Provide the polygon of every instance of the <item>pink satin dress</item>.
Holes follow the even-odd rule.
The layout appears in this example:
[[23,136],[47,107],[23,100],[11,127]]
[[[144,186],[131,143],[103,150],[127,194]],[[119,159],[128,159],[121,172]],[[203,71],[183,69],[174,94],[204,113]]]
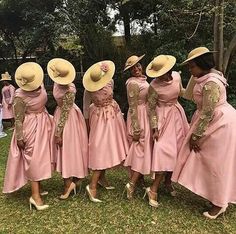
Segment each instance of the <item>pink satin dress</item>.
[[[192,119],[191,127],[180,151],[175,169],[173,173],[172,180],[179,183],[193,192],[212,202],[215,206],[223,207],[228,205],[228,203],[236,203],[236,185],[235,181],[236,161],[236,110],[227,102],[226,89],[226,80],[223,76],[213,73],[208,74],[196,79],[196,84],[193,90],[193,97],[197,105],[197,109]],[[213,116],[203,136],[200,140],[200,146],[201,150],[198,152],[190,151],[189,144],[189,140],[201,115],[203,97],[202,93],[204,85],[210,81],[219,85],[220,97],[214,110]]]
[[[113,167],[120,164],[125,160],[128,150],[128,145],[126,129],[125,123],[120,109],[118,104],[113,98],[113,80],[104,87],[98,91],[92,92],[85,91],[84,98],[84,115],[87,120],[89,118],[90,129],[89,138],[89,167],[93,170],[101,170]],[[93,103],[90,105],[91,101]]]
[[15,97],[20,97],[26,105],[25,113],[25,117],[23,123],[23,140],[25,143],[25,150],[20,150],[17,145],[16,132],[14,131],[10,147],[6,169],[4,181],[3,193],[10,193],[15,191],[19,189],[26,184],[28,180],[33,181],[39,181],[47,179],[51,177],[51,159],[50,148],[51,126],[51,120],[49,115],[45,108],[45,105],[47,101],[47,95],[46,91],[43,86],[39,90],[35,91],[27,92],[20,89],[16,89]]
[[129,144],[130,146],[127,157],[125,161],[124,166],[130,166],[132,170],[140,173],[144,175],[150,174],[151,170],[152,145],[151,136],[151,132],[148,114],[147,109],[148,109],[147,104],[147,97],[149,85],[147,81],[145,76],[140,77],[132,77],[127,80],[126,85],[127,87],[132,84],[137,84],[139,88],[139,92],[137,112],[138,120],[140,126],[141,132],[139,141],[137,142],[132,140],[133,132],[131,118],[130,114],[128,111],[127,122],[127,128]]
[[56,128],[60,118],[62,105],[63,105],[63,97],[67,92],[76,93],[76,89],[74,84],[72,83],[67,86],[58,85],[54,82],[53,95],[58,105],[55,111],[53,119],[54,121],[52,133],[53,149],[53,161],[56,165],[56,170],[61,173],[63,178],[67,178],[71,177],[82,178],[86,177],[88,174],[88,137],[86,125],[83,115],[78,106],[74,103],[72,107],[70,108],[67,119],[64,126],[62,136],[62,147],[57,146],[54,141]]
[[175,167],[178,154],[189,128],[189,126],[184,110],[177,100],[179,96],[181,87],[181,78],[178,72],[173,71],[172,76],[173,80],[166,82],[161,81],[157,79],[153,80],[150,85],[153,87],[157,94],[158,99],[156,109],[156,113],[158,120],[158,124],[159,136],[158,141],[154,141],[153,151],[152,166],[151,170],[155,172],[162,171],[173,171]]
[[9,104],[12,105],[13,103],[14,96],[15,90],[14,86],[10,84],[11,85],[5,86],[2,89],[2,119],[10,119],[14,118],[13,110],[13,106],[10,107]]

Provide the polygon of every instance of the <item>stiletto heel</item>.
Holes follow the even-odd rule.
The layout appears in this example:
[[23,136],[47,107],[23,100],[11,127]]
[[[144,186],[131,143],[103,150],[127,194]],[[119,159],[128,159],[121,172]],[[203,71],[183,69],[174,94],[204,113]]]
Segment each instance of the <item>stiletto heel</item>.
[[90,200],[93,202],[97,203],[101,203],[102,201],[94,197],[93,196],[90,191],[91,189],[90,190],[89,185],[87,185],[86,188],[86,190]]
[[30,210],[32,210],[32,206],[33,204],[37,211],[38,210],[44,210],[48,208],[50,206],[46,205],[37,205],[35,201],[32,197],[30,197],[29,202],[30,206]]
[[123,194],[124,194],[126,190],[127,193],[127,199],[131,200],[133,198],[134,190],[134,184],[131,182],[130,182],[126,184],[125,187]]
[[145,195],[144,193],[143,200],[146,196],[147,195],[148,195],[149,203],[150,206],[154,207],[158,207],[159,205],[159,203],[155,200],[150,197],[149,193],[153,193],[153,194],[157,195],[157,193],[152,192],[150,188],[151,187],[149,187],[145,189]]
[[76,184],[73,182],[72,181],[66,193],[61,195],[60,198],[60,199],[64,200],[67,199],[72,191],[74,192],[74,195],[76,195]]
[[204,212],[203,215],[208,218],[211,219],[216,219],[219,215],[224,213],[226,210],[228,206],[224,206],[226,207],[222,207],[216,215],[214,215],[214,216],[209,214],[209,212]]
[[145,192],[143,198],[144,200],[147,194],[147,192],[145,188]]

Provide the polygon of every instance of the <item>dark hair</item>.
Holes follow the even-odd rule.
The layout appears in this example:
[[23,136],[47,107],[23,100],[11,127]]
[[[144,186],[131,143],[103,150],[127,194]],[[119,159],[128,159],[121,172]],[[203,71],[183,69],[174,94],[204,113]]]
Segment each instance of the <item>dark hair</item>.
[[204,54],[198,57],[193,59],[193,60],[199,68],[203,69],[204,70],[209,70],[215,67],[215,63],[214,58],[212,53],[207,53],[205,54]]
[[165,74],[167,74],[171,75],[173,71],[173,68],[172,68]]

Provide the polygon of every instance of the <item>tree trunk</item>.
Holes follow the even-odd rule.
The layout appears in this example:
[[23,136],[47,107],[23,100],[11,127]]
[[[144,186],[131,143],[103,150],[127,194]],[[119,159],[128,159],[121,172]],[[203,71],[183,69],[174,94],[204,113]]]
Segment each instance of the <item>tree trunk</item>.
[[131,34],[130,30],[131,32],[130,25],[130,18],[129,13],[125,5],[124,5],[119,8],[120,14],[122,17],[122,19],[124,23],[124,31],[126,43],[129,44],[131,40]]
[[224,55],[224,59],[223,70],[224,73],[228,73],[229,68],[231,61],[232,63],[232,58],[236,52],[236,33],[235,33]]
[[224,53],[224,49],[223,32],[223,28],[224,10],[224,0],[216,0],[215,5],[214,27],[214,50],[218,52],[215,54],[216,68],[217,69],[221,71],[223,71]]

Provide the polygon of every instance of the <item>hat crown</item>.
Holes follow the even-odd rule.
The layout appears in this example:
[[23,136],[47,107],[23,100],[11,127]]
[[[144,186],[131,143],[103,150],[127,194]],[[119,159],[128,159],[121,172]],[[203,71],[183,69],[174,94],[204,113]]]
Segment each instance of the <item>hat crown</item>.
[[4,80],[11,80],[11,77],[8,72],[4,72],[6,73],[1,74],[1,79]]
[[169,57],[165,55],[160,55],[155,58],[154,59],[152,63],[151,69],[156,70],[154,71],[158,71],[164,67],[169,61]]
[[208,49],[205,47],[200,47],[193,49],[188,55],[188,59],[192,57],[195,57],[197,54],[199,56],[208,52],[210,52],[209,49]]
[[69,67],[62,61],[58,61],[51,67],[50,67],[53,72],[53,76],[56,77],[62,77],[62,78],[67,76],[69,72]]
[[17,80],[20,81],[20,82],[22,86],[26,85],[26,84],[31,82],[35,80],[35,72],[33,67],[27,64],[25,64],[24,69],[21,71],[20,76],[16,77]]
[[139,58],[138,56],[134,55],[130,57],[129,57],[126,62],[125,65],[125,67],[130,66],[136,62]]

